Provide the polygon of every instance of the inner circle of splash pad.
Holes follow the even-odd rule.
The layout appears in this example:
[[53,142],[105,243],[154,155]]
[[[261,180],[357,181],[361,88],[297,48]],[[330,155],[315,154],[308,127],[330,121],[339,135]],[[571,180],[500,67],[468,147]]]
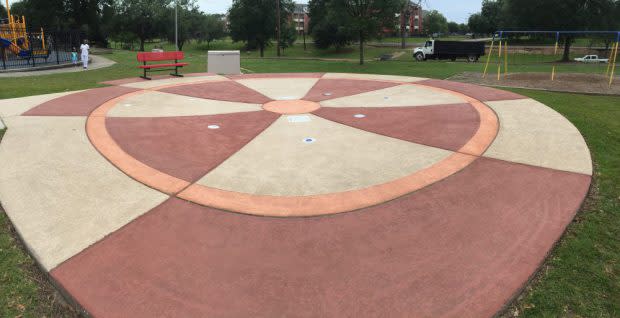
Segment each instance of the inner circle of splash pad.
[[263,109],[272,112],[280,114],[298,114],[309,113],[314,111],[320,108],[319,104],[315,102],[302,100],[275,100],[267,103],[263,105]]

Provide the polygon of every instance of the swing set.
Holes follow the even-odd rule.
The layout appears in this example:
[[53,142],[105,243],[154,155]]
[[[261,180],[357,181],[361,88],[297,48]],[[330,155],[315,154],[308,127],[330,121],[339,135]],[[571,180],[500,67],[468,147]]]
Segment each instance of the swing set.
[[[521,35],[540,35],[555,36],[555,44],[553,52],[553,56],[557,58],[558,50],[560,46],[560,40],[561,36],[571,36],[588,35],[607,36],[610,38],[614,38],[611,47],[611,51],[605,72],[610,88],[613,83],[615,77],[616,65],[620,41],[620,31],[497,31],[493,36],[489,52],[484,68],[483,78],[486,78],[489,71],[489,66],[491,61],[491,57],[495,55],[494,50],[497,46],[497,80],[502,80],[502,67],[504,79],[508,71],[508,35],[516,36]],[[555,62],[551,68],[550,80],[552,81],[556,80],[557,70]]]

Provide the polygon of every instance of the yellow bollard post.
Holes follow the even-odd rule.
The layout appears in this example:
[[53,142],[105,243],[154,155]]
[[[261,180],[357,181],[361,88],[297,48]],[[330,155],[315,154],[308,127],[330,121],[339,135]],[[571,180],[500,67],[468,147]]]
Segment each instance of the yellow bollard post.
[[494,44],[494,37],[492,40],[491,46],[489,52],[487,56],[487,59],[484,70],[482,78],[486,78],[488,68],[490,60],[491,55],[492,55]]
[[618,49],[620,41],[617,41],[615,47],[615,53],[613,57],[613,62],[612,66],[611,71],[609,82],[609,87],[611,87],[612,86],[615,75],[615,68],[617,59]]
[[500,38],[500,40],[498,50],[498,65],[497,74],[497,78],[498,82],[500,80],[501,70],[501,64],[502,46],[502,42]]
[[611,47],[611,51],[609,56],[608,57],[607,69],[605,75],[606,77],[610,76],[610,72],[611,66],[613,62],[613,59],[616,53],[616,45],[612,43]]
[[[556,35],[556,41],[554,51],[554,60],[557,57],[557,52],[558,48],[559,36]],[[555,79],[555,70],[556,72],[555,60],[552,69],[552,73],[551,80],[554,81]]]
[[504,77],[505,79],[508,72],[508,43],[509,42],[505,41],[504,46],[505,51],[504,52]]

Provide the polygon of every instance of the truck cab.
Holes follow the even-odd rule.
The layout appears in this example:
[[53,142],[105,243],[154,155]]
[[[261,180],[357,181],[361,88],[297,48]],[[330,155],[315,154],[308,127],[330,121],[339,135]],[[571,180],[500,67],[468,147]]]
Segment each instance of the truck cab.
[[424,47],[418,47],[414,48],[413,57],[418,61],[423,61],[427,59],[427,56],[433,56],[434,52],[434,40],[430,40],[425,43]]

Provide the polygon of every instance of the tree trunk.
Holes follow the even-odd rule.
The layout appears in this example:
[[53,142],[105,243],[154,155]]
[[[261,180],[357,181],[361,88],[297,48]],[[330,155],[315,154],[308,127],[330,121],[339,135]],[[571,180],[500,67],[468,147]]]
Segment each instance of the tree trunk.
[[207,50],[210,50],[210,42],[212,41],[207,41]]
[[359,64],[362,65],[364,64],[364,39],[361,31],[360,33],[359,39],[359,43],[360,59]]
[[562,62],[569,62],[570,60],[570,50],[573,40],[574,39],[570,36],[568,36],[565,40],[564,52],[563,53]]
[[401,49],[405,49],[406,47],[405,39],[406,35],[407,15],[406,17],[404,9],[401,13]]
[[140,39],[140,47],[139,51],[144,52],[145,48],[144,49],[145,39],[141,38]]
[[261,58],[264,57],[264,45],[262,42],[260,45],[259,43],[260,52],[260,56]]

